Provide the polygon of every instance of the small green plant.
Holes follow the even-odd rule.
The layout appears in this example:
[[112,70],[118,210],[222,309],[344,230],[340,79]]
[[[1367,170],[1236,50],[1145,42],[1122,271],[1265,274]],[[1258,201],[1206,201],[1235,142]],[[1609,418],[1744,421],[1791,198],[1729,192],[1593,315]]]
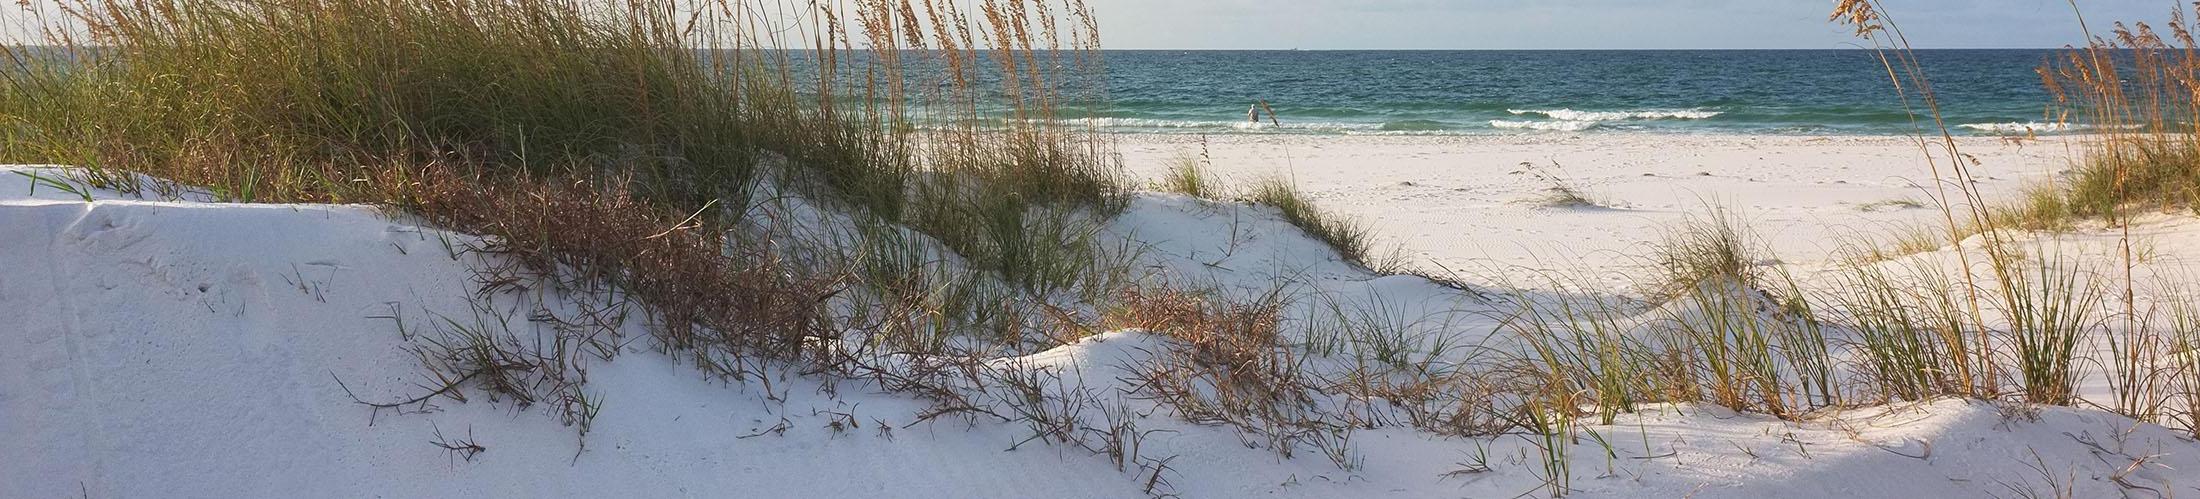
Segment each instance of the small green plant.
[[1670,356],[1688,361],[1713,403],[1738,410],[1790,416],[1790,404],[1784,397],[1788,392],[1780,360],[1773,350],[1779,334],[1773,330],[1787,326],[1761,313],[1768,308],[1765,296],[1755,289],[1728,285],[1694,287],[1678,301],[1686,306],[1668,305],[1659,309],[1660,320],[1654,324],[1653,335],[1661,341],[1660,349]]
[[1606,206],[1603,202],[1564,175],[1563,167],[1554,160],[1547,169],[1529,161],[1520,163],[1523,172],[1546,184],[1542,194],[1531,201],[1538,207],[1560,209],[1595,208]]
[[88,203],[94,200],[89,188],[79,185],[64,178],[56,176],[49,176],[39,172],[18,170],[10,172],[30,180],[30,194],[35,195],[38,187],[43,186],[76,196]]
[[1890,211],[1923,208],[1925,204],[1915,200],[1907,198],[1903,199],[1892,199],[1872,202],[1856,205],[1857,211],[1870,212]]
[[1215,199],[1226,196],[1221,186],[1216,183],[1209,171],[1202,153],[1202,158],[1186,155],[1173,159],[1171,169],[1163,175],[1158,186],[1162,191],[1180,194],[1203,199]]
[[1990,225],[1994,227],[2009,227],[2027,230],[2044,231],[2062,231],[2071,229],[2079,218],[2087,216],[2085,212],[2079,211],[2064,192],[2047,185],[2035,185],[2024,188],[2016,202],[1990,209]]
[[1925,400],[1945,394],[1962,384],[1952,379],[1963,374],[1966,362],[1950,350],[1951,345],[1941,333],[1940,325],[1929,319],[1931,312],[1920,303],[1931,298],[1899,283],[1902,279],[1877,266],[1859,265],[1843,271],[1838,288],[1830,293],[1830,299],[1843,313],[1846,325],[1856,334],[1856,350],[1863,355],[1864,377],[1884,399]]
[[1767,318],[1773,325],[1780,352],[1789,370],[1793,370],[1802,406],[1833,407],[1843,404],[1845,391],[1832,354],[1832,344],[1826,334],[1828,326],[1820,308],[1805,292],[1792,274],[1782,267],[1776,275],[1783,285],[1768,297],[1777,306]]
[[[1635,411],[1636,404],[1659,400],[1654,378],[1645,376],[1649,359],[1654,357],[1647,346],[1627,334],[1639,323],[1623,312],[1623,305],[1592,295],[1566,293],[1548,300],[1541,300],[1517,290],[1512,297],[1521,307],[1505,318],[1499,327],[1516,335],[1526,345],[1522,356],[1536,373],[1537,382],[1554,385],[1546,389],[1558,394],[1560,406],[1593,406],[1602,424],[1610,424],[1619,414]],[[1588,400],[1577,400],[1584,393]]]
[[1551,498],[1561,498],[1573,491],[1571,485],[1570,448],[1573,437],[1574,420],[1571,410],[1562,405],[1549,405],[1539,398],[1531,398],[1521,410],[1522,419],[1518,423],[1520,427],[1527,429],[1528,433],[1526,437],[1537,450],[1539,457],[1536,461],[1540,469],[1538,474]]
[[1474,440],[1475,450],[1464,455],[1463,459],[1455,464],[1455,469],[1440,475],[1440,478],[1451,478],[1467,476],[1491,472],[1490,458],[1488,444],[1481,440]]

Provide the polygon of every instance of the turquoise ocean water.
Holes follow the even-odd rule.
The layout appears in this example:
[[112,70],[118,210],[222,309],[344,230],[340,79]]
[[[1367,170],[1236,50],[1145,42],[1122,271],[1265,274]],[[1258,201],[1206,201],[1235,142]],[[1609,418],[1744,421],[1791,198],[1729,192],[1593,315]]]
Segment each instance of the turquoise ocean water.
[[[1569,133],[1907,134],[1917,129],[1874,54],[1861,50],[1691,50],[1679,51],[1106,51],[1106,104],[1091,110],[1091,123],[1106,131],[1134,133],[1466,134]],[[2034,70],[2054,53],[2048,50],[1924,50],[1918,56],[1955,132],[1978,135],[2063,132],[2042,115],[2049,98]],[[1266,100],[1282,125],[1248,125],[1248,106]]]

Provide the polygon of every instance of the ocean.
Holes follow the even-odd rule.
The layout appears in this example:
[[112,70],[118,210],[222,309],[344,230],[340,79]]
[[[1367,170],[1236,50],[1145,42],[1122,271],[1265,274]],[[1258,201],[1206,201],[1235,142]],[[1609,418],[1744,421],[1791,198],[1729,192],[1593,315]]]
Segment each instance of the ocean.
[[[1544,133],[1906,134],[1918,131],[1876,56],[1867,50],[1632,50],[1620,51],[1105,51],[1107,104],[1090,111],[1091,123],[1105,131],[1131,133],[1465,134]],[[1917,53],[1951,127],[1956,133],[1981,135],[2062,132],[2043,114],[2049,98],[2035,70],[2055,51],[2041,50],[1924,50]],[[1280,125],[1247,123],[1248,107],[1266,100]]]

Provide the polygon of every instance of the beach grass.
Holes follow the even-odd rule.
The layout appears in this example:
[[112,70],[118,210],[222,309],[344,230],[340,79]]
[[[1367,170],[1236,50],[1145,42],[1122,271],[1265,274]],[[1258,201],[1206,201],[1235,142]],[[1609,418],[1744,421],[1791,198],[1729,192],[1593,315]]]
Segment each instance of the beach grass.
[[1301,229],[1307,235],[1335,250],[1346,261],[1372,268],[1381,267],[1381,263],[1373,260],[1373,233],[1361,223],[1317,206],[1311,198],[1298,188],[1296,182],[1286,176],[1271,176],[1255,180],[1243,195],[1247,201],[1276,209],[1284,220]]
[[2117,23],[2098,36],[2086,25],[2089,42],[2063,51],[2038,69],[2054,101],[2049,111],[2067,126],[2081,127],[2091,134],[2082,151],[2084,159],[2062,189],[2061,211],[2080,217],[2103,218],[2122,224],[2135,212],[2191,210],[2200,199],[2200,131],[2191,125],[2200,117],[2200,99],[2192,92],[2200,83],[2189,76],[2200,63],[2192,27],[2196,18],[2181,9],[2172,9],[2166,23]]
[[1216,199],[1229,196],[1209,170],[1204,159],[1199,157],[1184,155],[1173,159],[1170,168],[1163,176],[1156,186],[1160,191],[1181,194],[1198,198]]
[[[543,291],[598,298],[644,317],[658,349],[723,380],[760,379],[768,361],[848,376],[864,367],[849,345],[959,356],[958,337],[1016,352],[1032,348],[1048,297],[1107,295],[1123,273],[1124,247],[1104,254],[1097,227],[1122,207],[1127,188],[1103,139],[1056,119],[1062,94],[1082,91],[1098,30],[1082,3],[979,2],[968,11],[889,1],[800,6],[740,1],[715,3],[510,1],[71,0],[31,21],[48,35],[34,44],[0,46],[0,163],[68,164],[60,182],[165,198],[198,188],[220,201],[266,203],[361,203],[387,207],[439,228],[481,236],[482,244],[452,250],[454,259],[478,255],[482,299]],[[562,335],[555,344],[515,343],[496,328],[461,321],[417,338],[422,371],[448,383],[427,397],[456,396],[460,384],[559,408],[558,417],[585,429],[604,401],[583,387],[586,350]],[[862,233],[835,258],[803,258],[787,251],[801,238],[782,230],[801,208],[785,208],[791,194],[844,214]],[[953,403],[956,396],[923,379],[901,378],[880,385]],[[805,26],[789,32],[757,15],[777,9]],[[604,317],[535,317],[577,324],[601,324]],[[961,256],[941,267],[939,246]]]
[[[804,19],[849,18],[849,26],[818,24],[806,36],[768,30],[744,14],[772,7],[739,2],[681,7],[653,1],[590,5],[551,1],[85,1],[68,2],[39,22],[51,34],[45,44],[5,47],[7,85],[0,85],[0,162],[71,164],[88,185],[159,194],[173,188],[139,185],[133,172],[205,189],[227,201],[369,203],[397,207],[460,230],[486,234],[529,233],[552,255],[588,255],[588,263],[622,269],[635,254],[607,237],[561,237],[555,219],[528,228],[508,213],[476,213],[498,196],[576,196],[633,211],[580,210],[615,219],[601,222],[701,233],[701,227],[731,224],[762,181],[926,232],[988,271],[1036,291],[1065,287],[1097,262],[1090,236],[1099,219],[1118,211],[1125,188],[1099,139],[1053,121],[1059,92],[1076,90],[1077,65],[1097,62],[1083,40],[1097,39],[1081,3],[1035,12],[988,3],[978,17],[884,1],[790,11]],[[956,23],[983,24],[978,31],[916,31],[917,27]],[[1006,110],[979,111],[980,94],[1000,95]],[[975,80],[1011,75],[1007,88],[977,88]],[[934,71],[905,70],[921,62],[942,67]],[[857,38],[880,51],[853,50]],[[1039,67],[1026,59],[1064,62]]]
[[[2119,268],[2101,269],[2071,260],[2051,233],[2044,242],[2020,244],[2011,229],[2059,231],[2093,216],[2127,227],[2129,209],[2187,206],[2180,184],[2187,159],[2161,145],[2129,146],[2136,139],[2109,137],[2130,151],[2090,150],[2111,160],[2089,160],[2068,187],[2042,186],[2029,189],[2012,204],[1986,202],[1954,137],[1942,130],[1939,140],[1920,141],[1936,156],[1934,206],[1942,212],[1943,225],[1921,228],[1892,253],[1873,246],[1834,268],[1838,279],[1806,291],[1791,277],[1769,279],[1757,262],[1772,260],[1749,242],[1751,237],[1731,212],[1712,205],[1670,229],[1646,259],[1654,275],[1640,279],[1647,305],[1600,297],[1583,286],[1550,285],[1515,289],[1503,331],[1519,341],[1517,359],[1535,375],[1519,378],[1547,404],[1580,408],[1607,421],[1644,403],[1703,402],[1742,411],[1790,417],[1852,401],[1928,400],[1955,396],[2051,405],[2097,404],[2135,419],[2165,422],[2163,406],[2180,396],[2169,381],[2172,368],[2153,360],[2184,333],[2179,311],[2133,312],[2131,238]],[[1903,37],[1872,1],[1842,2],[1835,17],[1858,28],[1858,34],[1878,43],[1891,79],[1923,120],[1938,124],[1937,103]],[[2076,386],[2095,366],[2116,392],[2115,400],[2081,401]],[[1946,253],[1892,264],[1889,259],[1937,250]],[[2119,32],[2120,43],[2146,42],[2148,35]]]
[[[1141,328],[1182,345],[1136,376],[1151,397],[1191,422],[1233,426],[1284,457],[1307,445],[1349,470],[1353,415],[1309,409],[1329,393],[1444,403],[1410,420],[1454,435],[1524,432],[1539,451],[1529,460],[1553,497],[1570,492],[1580,417],[1606,424],[1651,403],[1702,403],[1790,419],[1855,402],[1975,397],[2072,406],[2084,366],[2105,365],[2125,396],[2117,410],[2155,420],[2167,391],[2200,392],[2190,355],[2174,359],[2180,378],[2139,361],[2195,341],[2193,310],[2170,307],[2160,329],[2126,332],[2105,362],[2089,357],[2078,341],[2137,315],[2099,313],[2118,290],[2114,274],[2062,262],[2053,251],[2024,251],[1993,227],[2051,228],[2080,215],[2127,221],[2129,206],[2190,206],[2193,156],[2182,137],[2111,139],[2068,188],[2035,190],[2015,209],[1984,204],[1952,139],[1935,174],[1944,226],[1911,246],[1952,249],[1957,269],[1846,267],[1834,290],[1807,290],[1777,265],[1736,211],[1710,203],[1649,247],[1640,301],[1557,280],[1512,288],[1492,309],[1505,342],[1474,346],[1510,356],[1486,365],[1437,366],[1448,344],[1407,336],[1411,320],[1381,307],[1327,307],[1327,351],[1367,370],[1345,381],[1321,378],[1284,334],[1289,301],[1280,290],[1238,301],[1182,289],[1126,286],[1127,250],[1109,247],[1101,227],[1130,196],[1104,139],[1060,122],[1064,62],[1087,57],[1098,32],[1082,2],[1065,3],[1061,15],[985,0],[977,21],[904,2],[868,1],[806,15],[854,18],[857,30],[817,23],[802,34],[823,41],[801,55],[773,48],[804,41],[742,21],[747,3],[683,13],[642,1],[599,10],[546,0],[78,2],[68,20],[87,26],[86,38],[6,48],[8,84],[0,88],[0,162],[75,163],[78,182],[159,196],[178,187],[137,183],[137,173],[204,188],[225,201],[365,203],[398,208],[436,225],[488,237],[484,251],[521,264],[484,270],[485,295],[539,282],[629,297],[649,315],[661,347],[721,379],[763,378],[757,357],[851,378],[861,375],[941,404],[938,414],[1015,414],[1037,437],[1076,442],[1083,434],[1035,378],[999,378],[1018,394],[995,413],[938,380],[980,371],[979,355],[1060,345],[1099,328]],[[415,356],[448,387],[474,380],[498,395],[544,401],[586,432],[603,400],[582,389],[576,352],[617,352],[579,336],[550,356],[520,343],[488,309],[472,321],[448,320]],[[1348,262],[1386,273],[1368,227],[1319,206],[1288,176],[1267,177],[1236,193],[1187,156],[1159,184],[1167,192],[1265,205]],[[754,230],[751,212],[796,191],[852,215],[856,241],[840,259],[789,256],[781,233]],[[842,348],[852,342],[900,354],[960,356],[956,365],[880,368]],[[1870,2],[1844,2],[1842,12],[1868,37],[1889,33]],[[1560,179],[1545,206],[1595,206],[1589,194]],[[1063,294],[1096,312],[1092,322],[1051,306]],[[948,68],[939,73],[904,74],[906,55]],[[1916,65],[1899,41],[1885,51],[1889,68]],[[995,350],[957,351],[957,337],[980,337]],[[976,96],[999,94],[1009,110],[981,111]],[[1890,70],[1889,78],[1916,89],[1917,71]],[[1002,77],[1000,89],[976,85],[979,74]]]
[[1692,214],[1666,229],[1664,236],[1651,247],[1654,263],[1664,274],[1654,281],[1653,295],[1682,293],[1715,281],[1728,281],[1744,285],[1755,285],[1759,277],[1758,267],[1762,250],[1738,214],[1722,206],[1706,203],[1706,208],[1699,214]]
[[1583,186],[1565,175],[1563,165],[1553,161],[1547,167],[1531,162],[1522,162],[1521,171],[1548,185],[1541,195],[1530,201],[1538,207],[1560,209],[1600,208],[1609,204]]

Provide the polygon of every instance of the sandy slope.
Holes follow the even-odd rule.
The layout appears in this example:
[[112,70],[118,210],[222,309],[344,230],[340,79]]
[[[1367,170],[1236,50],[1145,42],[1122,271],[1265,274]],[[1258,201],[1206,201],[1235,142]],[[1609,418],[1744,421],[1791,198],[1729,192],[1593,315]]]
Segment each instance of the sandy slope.
[[[575,431],[537,410],[519,410],[509,404],[438,402],[434,415],[373,415],[338,388],[337,377],[371,400],[395,400],[425,383],[387,314],[400,313],[416,328],[442,315],[470,323],[471,270],[448,253],[443,238],[465,238],[390,221],[370,208],[346,206],[238,205],[109,200],[96,202],[25,198],[23,184],[9,180],[0,208],[0,250],[15,262],[0,280],[0,307],[10,318],[0,334],[0,456],[0,497],[149,497],[726,496],[879,496],[913,484],[940,496],[1036,496],[1062,488],[1102,497],[1135,495],[1134,483],[1115,474],[1081,471],[1104,465],[1090,458],[1066,468],[1052,450],[1004,454],[1011,428],[918,427],[884,438],[867,418],[847,436],[830,435],[808,405],[784,409],[762,404],[756,387],[721,387],[645,349],[593,370],[590,390],[608,398],[587,452],[577,454]],[[903,423],[924,404],[883,396],[859,396],[840,401],[813,400],[816,387],[796,376],[777,388],[805,403]],[[436,428],[451,436],[471,435],[490,450],[465,463],[428,444]],[[782,413],[805,418],[786,438],[738,438],[775,425]],[[529,310],[517,303],[501,303],[498,310]]]
[[[716,383],[654,352],[638,320],[621,328],[634,342],[615,361],[591,367],[589,390],[607,401],[582,452],[573,431],[542,410],[486,400],[441,401],[427,414],[374,413],[346,396],[337,379],[370,400],[417,394],[423,379],[389,315],[419,326],[440,317],[472,322],[472,256],[452,256],[447,247],[468,237],[396,222],[370,208],[103,199],[90,203],[0,176],[0,256],[13,264],[0,277],[0,419],[0,497],[552,496],[711,497],[1142,497],[1152,472],[1118,467],[1080,448],[1033,444],[1006,451],[1031,433],[1016,423],[937,421],[911,425],[928,404],[851,382],[830,396],[819,382],[789,373],[766,385]],[[1644,138],[1530,136],[1519,141],[1355,139],[1321,147],[1291,145],[1299,179],[1328,203],[1378,219],[1380,229],[1437,258],[1524,262],[1532,253],[1507,249],[1557,246],[1584,254],[1626,247],[1690,203],[1692,188],[1745,198],[1766,230],[1828,217],[1917,217],[1919,213],[1861,214],[1839,202],[1899,196],[1912,149],[1879,139],[1803,139],[1673,138],[1677,145]],[[1591,429],[1609,445],[1576,441],[1570,463],[1577,497],[1995,497],[2071,482],[2080,498],[2200,493],[2184,470],[2200,469],[2200,447],[2166,429],[2091,410],[2050,408],[2031,415],[1978,402],[1867,408],[1796,423],[1689,406],[1660,408]],[[1250,444],[1237,430],[1182,423],[1150,401],[1118,396],[1151,435],[1141,455],[1167,464],[1157,491],[1187,497],[1510,497],[1535,493],[1544,479],[1529,438],[1451,439],[1397,427],[1352,432],[1349,471],[1305,448],[1292,460]],[[1350,265],[1277,220],[1272,210],[1143,193],[1108,231],[1147,247],[1139,263],[1177,281],[1253,293],[1282,282],[1302,298],[1297,315],[1323,303],[1382,304],[1415,321],[1416,341],[1478,341],[1492,331],[1491,305],[1413,277],[1380,277]],[[1069,385],[1109,395],[1170,342],[1139,331],[1116,331],[1004,363],[1054,371]],[[1535,156],[1558,156],[1572,173],[1638,211],[1557,212],[1510,204],[1535,188],[1501,168]],[[2164,232],[2160,253],[2200,255],[2191,221],[2167,218],[2147,227]],[[2051,159],[2034,145],[2006,151],[1996,190]],[[534,329],[523,310],[570,310],[574,303],[502,296],[490,310],[516,314],[515,331]],[[469,434],[489,451],[467,461],[429,444],[438,429],[448,438]],[[1216,147],[1226,170],[1253,171],[1260,149]],[[1798,226],[1775,232],[1787,248],[1836,230]],[[1163,149],[1136,141],[1125,146],[1134,167]],[[1704,159],[1651,153],[1700,148]],[[1760,153],[1772,166],[1732,165]],[[1489,471],[1449,475],[1479,460]],[[847,413],[857,425],[832,428]]]

